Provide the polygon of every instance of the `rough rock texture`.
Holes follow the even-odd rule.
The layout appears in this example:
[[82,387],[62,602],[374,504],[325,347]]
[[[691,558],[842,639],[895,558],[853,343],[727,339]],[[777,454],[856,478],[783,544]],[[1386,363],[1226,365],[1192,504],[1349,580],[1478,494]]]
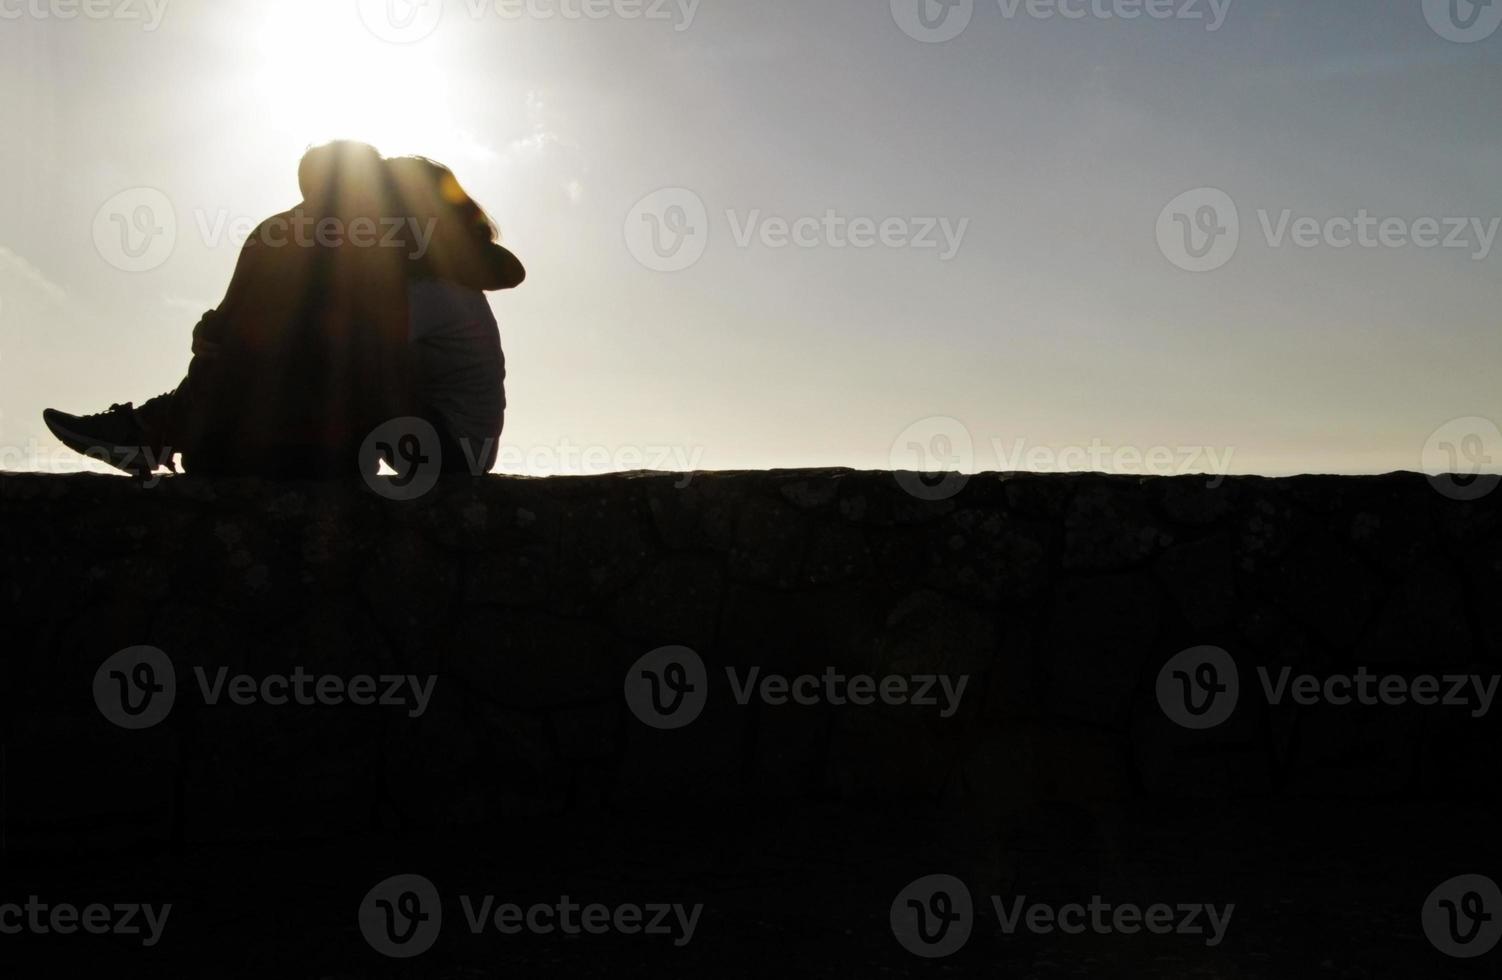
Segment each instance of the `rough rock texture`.
[[[949,501],[916,500],[887,473],[803,471],[675,476],[454,480],[413,503],[387,501],[364,486],[170,480],[150,489],[103,477],[0,476],[7,705],[6,832],[11,844],[118,847],[122,841],[210,842],[482,827],[499,820],[651,807],[668,798],[708,805],[944,803],[1000,815],[1105,811],[1131,800],[1330,798],[1496,801],[1495,723],[1458,709],[1268,705],[1255,670],[1493,674],[1502,669],[1495,601],[1502,584],[1502,494],[1470,504],[1447,500],[1421,476],[1227,480],[981,475]],[[434,701],[422,717],[376,708],[206,706],[196,692],[193,668],[234,673],[436,674]],[[736,704],[724,667],[782,673],[969,676],[960,709]],[[650,729],[629,712],[622,691],[627,668],[649,650],[674,643],[694,648],[709,668],[710,695],[702,717],[678,732]],[[1233,719],[1213,731],[1193,732],[1168,721],[1154,693],[1160,668],[1177,652],[1206,643],[1228,650],[1241,670],[1242,698]],[[181,694],[168,720],[148,731],[126,732],[102,718],[91,693],[97,669],[116,650],[151,644],[173,658]]]

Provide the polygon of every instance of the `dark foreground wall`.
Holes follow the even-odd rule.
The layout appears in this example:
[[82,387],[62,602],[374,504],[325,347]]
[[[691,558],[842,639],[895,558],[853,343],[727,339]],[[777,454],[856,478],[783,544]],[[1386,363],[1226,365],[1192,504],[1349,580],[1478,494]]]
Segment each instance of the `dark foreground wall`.
[[[364,486],[168,481],[148,489],[105,477],[0,476],[4,706],[0,719],[0,974],[259,977],[692,976],[1233,976],[1246,978],[1494,975],[1502,919],[1497,834],[1502,492],[1483,496],[1415,476],[1231,480],[979,475],[960,487],[886,473],[810,472],[460,480],[403,503]],[[61,934],[40,917],[18,936],[4,932],[31,903],[171,905],[161,936]],[[565,908],[572,901],[626,911],[604,935],[565,935],[543,923],[517,932],[474,908]],[[1212,935],[1188,918],[1161,935],[1130,928],[1145,908],[1198,909],[1224,917]],[[667,902],[692,910],[693,925],[653,936],[631,927],[631,909]],[[1052,917],[1091,901],[1127,911],[1077,933],[1054,928]]]
[[[1446,499],[1421,476],[1227,480],[983,475],[946,500],[920,500],[888,474],[820,471],[545,480],[459,480],[410,503],[384,500],[365,487],[169,481],[150,489],[103,477],[9,476],[0,481],[8,687],[16,694],[4,734],[11,745],[7,822],[10,838],[226,840],[481,824],[505,815],[567,813],[664,799],[981,800],[1279,797],[1495,799],[1498,781],[1484,689],[1502,654],[1494,597],[1502,594],[1502,493],[1471,504]],[[206,697],[222,666],[235,675],[355,678],[410,675],[432,692],[425,706],[242,705]],[[105,659],[139,644],[160,648],[175,669],[177,695],[161,723],[132,732],[104,717],[94,692]],[[668,644],[696,652],[708,684],[701,715],[673,731],[642,722],[623,693],[633,663]],[[1284,667],[1321,679],[1365,669],[1376,697],[1386,676],[1436,678],[1436,705],[1394,704],[1270,704]],[[1234,661],[1230,717],[1202,731],[1177,724],[1163,698],[1206,699],[1198,652],[1176,678],[1169,659],[1208,644]],[[907,677],[907,694],[936,704],[831,705],[854,675]],[[818,675],[817,705],[735,695],[753,677]]]

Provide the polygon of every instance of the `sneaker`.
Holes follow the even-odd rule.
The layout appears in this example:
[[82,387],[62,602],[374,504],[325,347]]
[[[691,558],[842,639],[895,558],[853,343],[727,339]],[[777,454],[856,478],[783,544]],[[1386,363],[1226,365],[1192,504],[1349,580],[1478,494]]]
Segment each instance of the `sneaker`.
[[132,403],[113,405],[108,411],[84,416],[77,416],[47,408],[43,414],[44,422],[56,438],[69,448],[87,457],[104,462],[132,475],[149,476],[157,466],[156,454],[152,450],[146,429],[138,417]]

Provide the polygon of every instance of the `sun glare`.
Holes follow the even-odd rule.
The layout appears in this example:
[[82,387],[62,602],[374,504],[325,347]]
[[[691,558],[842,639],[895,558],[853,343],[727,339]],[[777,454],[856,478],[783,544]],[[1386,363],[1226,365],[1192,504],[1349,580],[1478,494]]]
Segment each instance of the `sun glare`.
[[291,2],[277,5],[267,17],[258,39],[259,67],[254,77],[254,116],[280,138],[300,147],[337,138],[363,139],[388,154],[421,153],[442,157],[459,151],[462,128],[455,120],[449,85],[450,66],[440,67],[436,38],[417,45],[391,45],[368,32],[353,12],[354,4]]

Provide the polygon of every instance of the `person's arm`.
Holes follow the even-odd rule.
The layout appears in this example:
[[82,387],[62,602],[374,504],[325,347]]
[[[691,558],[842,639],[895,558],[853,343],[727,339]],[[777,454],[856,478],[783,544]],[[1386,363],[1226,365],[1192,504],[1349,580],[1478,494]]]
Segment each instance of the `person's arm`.
[[231,320],[237,310],[258,290],[264,290],[267,284],[268,264],[273,257],[267,253],[273,248],[266,243],[284,241],[267,236],[274,227],[284,234],[295,212],[287,212],[268,219],[255,229],[243,245],[224,298],[218,307],[205,312],[193,331],[192,354],[212,357],[218,354],[223,338],[224,325]]

